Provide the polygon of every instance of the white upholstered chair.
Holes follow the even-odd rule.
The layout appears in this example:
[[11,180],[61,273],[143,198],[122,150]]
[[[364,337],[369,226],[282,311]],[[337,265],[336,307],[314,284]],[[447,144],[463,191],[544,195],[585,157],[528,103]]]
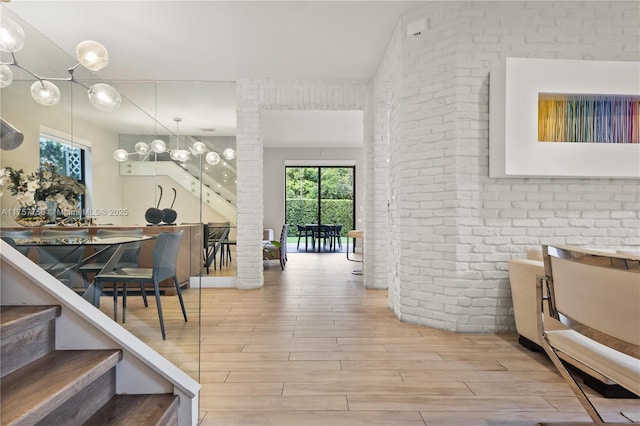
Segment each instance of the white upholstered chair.
[[[542,311],[537,316],[541,344],[558,370],[591,418],[595,425],[613,424],[620,425],[629,423],[605,423],[590,399],[570,372],[561,361],[561,357],[569,357],[607,377],[631,392],[640,396],[640,256],[589,251],[580,248],[557,246],[543,246],[543,257],[546,275],[538,277],[536,285],[537,304],[543,312],[548,307],[550,316],[566,325],[566,329],[549,328]],[[543,298],[545,286],[548,296]],[[542,304],[546,298],[549,304]]]

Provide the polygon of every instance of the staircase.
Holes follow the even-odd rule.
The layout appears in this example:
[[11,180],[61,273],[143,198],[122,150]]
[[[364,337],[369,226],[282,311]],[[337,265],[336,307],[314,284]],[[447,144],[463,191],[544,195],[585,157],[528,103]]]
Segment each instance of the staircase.
[[142,161],[129,161],[120,163],[120,176],[166,176],[179,185],[186,191],[196,197],[200,197],[203,206],[207,206],[235,225],[237,213],[235,204],[236,202],[236,196],[221,185],[215,185],[217,189],[215,192],[205,181],[203,186],[198,177],[191,174],[176,164],[172,161],[160,161],[156,162]]
[[9,425],[178,425],[179,397],[172,394],[116,395],[116,368],[122,357],[121,349],[73,350],[55,350],[56,320],[61,314],[61,306],[1,306],[0,314],[0,424]]

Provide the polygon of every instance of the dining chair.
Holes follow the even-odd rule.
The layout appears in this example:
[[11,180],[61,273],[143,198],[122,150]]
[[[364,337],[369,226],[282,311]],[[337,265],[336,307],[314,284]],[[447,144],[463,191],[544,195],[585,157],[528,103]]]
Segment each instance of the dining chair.
[[[50,273],[69,286],[71,286],[71,274],[74,267],[80,263],[84,256],[85,251],[85,247],[81,245],[67,246],[62,245],[58,246],[38,246],[37,251],[39,255],[39,265]],[[59,229],[45,229],[40,232],[40,238],[55,239],[61,239],[88,238],[88,229],[77,230]]]
[[[95,275],[101,272],[113,255],[117,248],[116,246],[93,246],[96,251],[104,250],[95,257],[94,262],[88,263],[80,267],[79,271],[82,275],[85,288],[88,288],[89,284],[88,276],[91,274]],[[131,267],[139,267],[139,256],[142,246],[142,242],[134,242],[123,247],[123,251],[116,268]],[[96,232],[96,236],[100,238],[117,237],[127,237],[131,236],[138,237],[142,237],[143,233],[142,229],[126,229],[120,230],[100,229]],[[145,303],[145,307],[148,306],[144,286],[140,285],[140,289]]]
[[308,249],[308,237],[312,237],[312,246],[313,244],[313,239],[314,237],[313,230],[309,227],[305,225],[297,224],[298,237],[297,246],[298,251],[301,239],[303,236],[305,239],[305,251],[309,250]]
[[30,247],[16,247],[15,244],[14,239],[28,239],[33,237],[33,231],[29,229],[30,230],[4,230],[0,231],[0,237],[4,239],[8,242],[22,254],[26,256],[29,254]]
[[341,235],[341,233],[343,226],[342,224],[334,224],[336,225],[332,226],[331,233],[331,240],[330,244],[333,251],[335,251],[338,246],[341,252],[342,248]]
[[[610,424],[621,425],[629,422],[605,422],[602,414],[595,405],[590,394],[584,391],[579,379],[566,366],[562,359],[569,358],[594,371],[640,397],[640,311],[637,304],[640,299],[640,256],[591,251],[576,247],[543,245],[544,275],[537,275],[536,282],[537,328],[540,343],[558,371],[592,420],[590,424],[599,425]],[[539,423],[543,425],[558,425],[562,423]]]
[[[102,285],[106,282],[113,283],[114,298],[117,300],[118,283],[123,283],[123,322],[126,322],[126,307],[127,283],[153,284],[160,326],[163,340],[166,340],[166,335],[161,303],[159,283],[167,279],[172,279],[174,283],[185,322],[187,322],[187,316],[179,282],[177,276],[177,260],[183,233],[184,232],[162,232],[158,234],[152,254],[152,268],[119,268],[112,271],[98,274],[94,279],[98,291],[102,291]],[[116,313],[114,310],[114,321]]]
[[326,248],[327,246],[331,247],[332,234],[332,230],[333,226],[323,224],[319,226],[318,234],[316,238],[318,241],[318,245],[323,244],[319,248],[323,246]]
[[223,258],[222,250],[225,240],[227,240],[230,229],[230,222],[211,222],[204,224],[204,233],[205,237],[204,242],[204,265],[208,275],[212,263],[215,271],[216,267],[216,257],[220,252],[221,254],[220,266],[222,266],[222,256]]
[[[227,237],[222,240],[220,255],[220,266],[226,266],[232,261],[231,250],[231,246],[236,246],[238,242],[234,239],[230,239],[228,235]],[[229,236],[231,232],[228,233]]]
[[270,242],[265,244],[263,250],[264,255],[263,256],[265,260],[272,260],[279,259],[281,268],[283,271],[288,260],[287,255],[287,237],[289,224],[285,224],[282,229],[280,237],[279,244],[277,245]]

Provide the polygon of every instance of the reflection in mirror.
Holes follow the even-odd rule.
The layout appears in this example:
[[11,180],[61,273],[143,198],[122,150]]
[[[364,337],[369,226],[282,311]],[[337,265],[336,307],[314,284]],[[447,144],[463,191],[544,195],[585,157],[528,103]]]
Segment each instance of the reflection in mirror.
[[[24,134],[23,142],[9,150],[0,151],[0,167],[35,172],[40,166],[42,144],[59,144],[69,147],[59,151],[63,162],[81,168],[83,182],[87,189],[79,211],[80,217],[91,218],[94,226],[72,224],[74,229],[86,229],[91,238],[100,230],[124,231],[139,230],[153,239],[143,242],[137,260],[141,268],[153,267],[153,251],[160,232],[182,231],[183,235],[177,260],[177,276],[184,300],[188,322],[184,321],[175,288],[169,279],[159,284],[167,339],[162,339],[152,284],[145,287],[149,297],[149,306],[145,307],[141,290],[129,285],[126,312],[126,323],[122,321],[122,284],[118,288],[116,305],[112,301],[114,287],[106,283],[98,308],[194,378],[199,376],[199,316],[201,277],[203,262],[203,222],[229,222],[235,232],[236,182],[235,158],[224,155],[225,150],[235,149],[235,85],[231,83],[197,82],[109,82],[121,95],[121,107],[110,112],[99,110],[92,105],[85,88],[101,82],[97,75],[80,66],[73,74],[79,84],[68,81],[56,81],[61,98],[55,105],[45,106],[33,101],[30,90],[34,77],[19,69],[13,73],[13,83],[0,89],[0,118]],[[66,77],[66,70],[77,61],[2,6],[2,13],[18,22],[25,31],[25,43],[18,58],[23,64],[43,75]],[[27,229],[17,224],[15,212],[19,200],[5,184],[0,198],[2,231]],[[162,140],[169,147],[182,144],[187,149],[204,144],[204,149],[197,150],[184,161],[172,160],[169,154],[140,149],[142,141],[148,148],[155,140]],[[235,277],[235,233],[231,231],[225,248],[230,254],[210,272],[213,278]],[[168,225],[148,226],[144,211],[152,207],[175,209],[176,218]],[[87,283],[81,273],[72,269],[70,276],[65,275],[64,284],[81,294],[87,294]],[[55,225],[56,206],[49,225],[28,229],[35,239],[46,229],[63,230],[68,228]],[[42,262],[37,249],[26,246],[24,251],[36,263]],[[125,163],[116,161],[113,154],[118,148],[130,153]],[[82,245],[85,258],[98,250],[94,246]],[[209,164],[206,159],[214,159],[220,157],[218,164]],[[164,189],[164,197],[160,199],[159,185]],[[2,63],[11,61],[3,52]],[[93,271],[88,277],[89,284],[96,275]],[[182,119],[177,130],[175,117]]]
[[[217,285],[231,283],[236,274],[235,266],[236,178],[236,155],[225,158],[225,151],[235,153],[235,84],[226,82],[156,82],[153,88],[154,96],[150,97],[136,82],[111,82],[123,95],[137,105],[146,105],[155,117],[153,130],[141,132],[133,126],[129,129],[120,128],[118,151],[126,153],[121,160],[113,159],[113,163],[119,163],[120,173],[128,188],[139,188],[139,191],[123,192],[123,198],[130,209],[130,214],[140,224],[146,226],[145,214],[149,208],[173,208],[177,214],[176,223],[194,223],[229,222],[232,228],[225,245],[225,256],[218,258],[214,268],[202,268],[203,280],[215,279]],[[206,160],[214,155],[221,159],[215,165]],[[177,158],[175,152],[187,152],[186,158]]]

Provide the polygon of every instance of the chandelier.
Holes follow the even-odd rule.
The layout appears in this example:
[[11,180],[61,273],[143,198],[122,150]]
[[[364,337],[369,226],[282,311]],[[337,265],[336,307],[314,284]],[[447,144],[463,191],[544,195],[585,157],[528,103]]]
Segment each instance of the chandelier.
[[97,41],[87,40],[78,44],[76,48],[76,56],[79,63],[68,69],[69,77],[42,77],[19,63],[15,54],[23,48],[26,36],[19,24],[9,18],[3,17],[0,26],[0,51],[11,54],[11,62],[0,62],[0,89],[9,86],[13,80],[13,74],[11,67],[20,69],[31,75],[36,80],[31,87],[31,94],[34,100],[43,106],[52,106],[58,103],[61,97],[60,90],[52,81],[68,81],[79,85],[87,89],[89,99],[93,106],[104,111],[113,111],[121,105],[121,97],[118,91],[110,85],[103,83],[98,83],[89,87],[76,80],[73,72],[81,65],[92,71],[97,71],[103,68],[108,64],[109,56],[105,47]]
[[[119,162],[123,162],[128,160],[129,155],[136,154],[143,156],[153,152],[157,154],[165,153],[169,153],[170,159],[184,163],[192,156],[200,156],[206,153],[205,160],[209,165],[216,165],[220,163],[221,159],[220,154],[214,151],[207,152],[207,147],[202,141],[197,141],[190,145],[185,141],[180,139],[179,125],[182,120],[179,116],[172,119],[176,124],[176,139],[175,148],[168,147],[166,142],[160,139],[155,139],[149,144],[142,142],[137,142],[134,147],[135,153],[130,153],[123,149],[117,149],[114,153],[114,159]],[[223,151],[222,156],[225,160],[231,160],[235,158],[237,154],[233,148],[228,148]]]

